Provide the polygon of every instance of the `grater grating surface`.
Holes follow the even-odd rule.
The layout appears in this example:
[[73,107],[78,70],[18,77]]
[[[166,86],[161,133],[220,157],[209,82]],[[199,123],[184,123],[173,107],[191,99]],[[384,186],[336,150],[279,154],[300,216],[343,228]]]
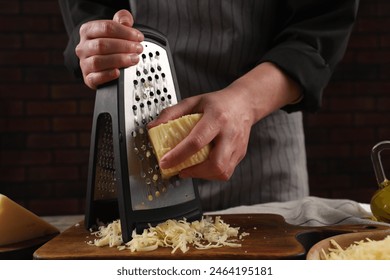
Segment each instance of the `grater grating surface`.
[[186,184],[186,180],[181,180],[174,178],[169,181],[162,180],[160,175],[159,168],[152,146],[148,138],[146,127],[147,123],[156,118],[163,109],[177,103],[177,97],[175,84],[171,70],[167,52],[163,47],[146,40],[142,43],[144,48],[140,61],[136,67],[130,67],[124,70],[124,100],[126,133],[126,141],[129,163],[129,176],[133,209],[135,210],[157,208],[173,205],[194,199],[195,195],[191,184]]

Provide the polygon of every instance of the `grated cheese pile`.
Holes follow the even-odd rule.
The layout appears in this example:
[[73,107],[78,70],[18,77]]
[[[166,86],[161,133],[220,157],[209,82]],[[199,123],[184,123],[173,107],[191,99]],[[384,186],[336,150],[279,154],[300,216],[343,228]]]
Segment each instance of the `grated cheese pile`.
[[322,250],[322,259],[331,260],[390,260],[390,235],[382,240],[376,241],[369,239],[369,238],[355,242],[345,249],[342,248],[335,240],[331,239],[331,245],[335,248],[328,248],[329,254]]
[[207,249],[216,248],[224,246],[235,247],[241,247],[241,244],[236,243],[249,233],[243,233],[239,235],[239,227],[231,227],[227,224],[218,216],[214,220],[210,217],[204,217],[199,221],[194,221],[190,223],[185,220],[173,220],[171,219],[159,224],[155,227],[151,226],[138,235],[134,229],[132,235],[132,240],[123,244],[120,221],[119,219],[105,226],[100,226],[98,231],[91,233],[99,238],[93,241],[89,241],[88,244],[101,247],[104,246],[116,247],[120,250],[128,249],[132,252],[139,251],[150,251],[155,250],[159,247],[168,247],[172,248],[172,255],[179,249],[184,253],[188,251],[191,246],[197,249]]

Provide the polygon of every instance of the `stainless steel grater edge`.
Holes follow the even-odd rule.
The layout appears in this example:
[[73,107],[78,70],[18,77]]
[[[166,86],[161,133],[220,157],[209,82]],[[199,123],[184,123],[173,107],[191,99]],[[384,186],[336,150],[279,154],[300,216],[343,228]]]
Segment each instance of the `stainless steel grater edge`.
[[163,180],[160,174],[157,161],[147,135],[146,124],[158,116],[163,109],[176,103],[180,100],[180,95],[172,58],[167,40],[160,32],[144,27],[137,27],[145,36],[143,43],[144,50],[140,57],[140,62],[135,66],[121,70],[120,78],[99,88],[96,93],[94,113],[92,126],[86,202],[85,225],[87,229],[96,227],[103,223],[108,223],[120,217],[123,241],[128,242],[131,238],[131,234],[134,229],[139,231],[151,224],[156,224],[172,218],[177,219],[185,218],[189,221],[199,219],[202,215],[201,205],[196,183],[191,179],[181,179],[174,177],[169,180]]

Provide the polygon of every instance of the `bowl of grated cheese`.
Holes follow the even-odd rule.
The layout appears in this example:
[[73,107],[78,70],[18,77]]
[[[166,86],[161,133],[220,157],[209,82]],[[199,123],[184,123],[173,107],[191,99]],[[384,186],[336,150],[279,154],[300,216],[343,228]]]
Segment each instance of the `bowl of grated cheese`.
[[383,230],[379,231],[350,233],[337,235],[323,240],[315,244],[308,252],[306,258],[308,260],[390,260],[390,230]]

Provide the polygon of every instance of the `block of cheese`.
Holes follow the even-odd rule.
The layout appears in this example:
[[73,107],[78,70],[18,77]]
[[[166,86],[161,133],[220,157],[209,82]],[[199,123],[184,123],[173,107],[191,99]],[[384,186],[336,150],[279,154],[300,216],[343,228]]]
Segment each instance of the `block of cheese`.
[[7,196],[0,194],[0,246],[11,244],[28,240],[52,234],[60,232],[57,228],[51,225],[30,211],[8,198]]
[[[191,115],[186,115],[174,120],[169,121],[166,123],[161,124],[148,130],[149,137],[159,163],[164,155],[182,141],[189,133],[202,116],[202,114],[189,114]],[[178,165],[174,167],[166,169],[160,169],[161,175],[164,180],[178,174],[181,170],[200,163],[207,159],[210,151],[210,145],[206,145],[206,146]]]

